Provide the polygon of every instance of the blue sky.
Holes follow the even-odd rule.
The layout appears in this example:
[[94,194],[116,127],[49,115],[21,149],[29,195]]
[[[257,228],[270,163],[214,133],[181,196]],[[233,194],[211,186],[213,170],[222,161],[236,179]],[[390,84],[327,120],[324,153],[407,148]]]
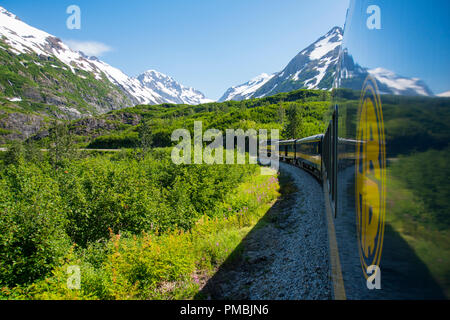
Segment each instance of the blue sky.
[[381,30],[369,31],[366,26],[366,20],[368,16],[365,11],[368,5],[374,2],[370,0],[358,1],[352,18],[348,23],[353,26],[352,31],[346,33],[344,45],[358,64],[367,68],[383,67],[394,72],[399,75],[410,78],[420,78],[436,95],[450,90],[450,61],[448,57],[450,50],[450,22],[449,18],[450,10],[450,1],[444,0],[423,1],[419,0],[377,0],[376,4],[381,8]]
[[[300,51],[336,25],[343,26],[348,5],[348,0],[194,0],[136,0],[128,1],[80,0],[60,1],[42,0],[0,0],[0,5],[17,15],[23,21],[67,41],[98,42],[90,47],[99,53],[101,59],[130,75],[134,76],[148,69],[154,69],[169,75],[184,85],[192,86],[201,91],[209,98],[218,99],[230,86],[243,83],[263,72],[272,73],[280,70]],[[68,30],[65,22],[69,16],[66,12],[66,8],[73,3],[81,8],[81,30]],[[100,50],[99,44],[103,44],[105,50]]]

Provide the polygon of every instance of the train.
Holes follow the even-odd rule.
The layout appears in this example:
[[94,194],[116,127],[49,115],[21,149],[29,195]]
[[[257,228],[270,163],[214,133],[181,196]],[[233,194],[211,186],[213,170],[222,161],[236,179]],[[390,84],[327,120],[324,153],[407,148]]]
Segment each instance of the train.
[[350,0],[337,64],[334,70],[334,83],[328,110],[324,120],[328,125],[325,132],[310,137],[267,142],[268,155],[278,152],[279,160],[290,163],[312,174],[323,187],[326,217],[329,229],[330,273],[333,283],[334,299],[450,299],[450,176],[450,58],[450,2],[446,0],[427,1],[389,0]]
[[280,161],[288,162],[303,169],[311,174],[320,181],[322,180],[322,147],[324,135],[321,134],[301,139],[297,139],[274,141],[269,144],[272,146],[278,145],[278,153]]

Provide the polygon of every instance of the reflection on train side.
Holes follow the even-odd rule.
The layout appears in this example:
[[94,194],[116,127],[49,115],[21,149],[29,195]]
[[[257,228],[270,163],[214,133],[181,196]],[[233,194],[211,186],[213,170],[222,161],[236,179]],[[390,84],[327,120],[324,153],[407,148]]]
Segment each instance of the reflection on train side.
[[[333,96],[327,119],[337,127],[337,169],[336,200],[331,203],[336,205],[335,227],[343,279],[347,298],[356,299],[439,299],[450,297],[450,161],[450,59],[450,44],[448,40],[450,33],[450,2],[444,0],[411,2],[406,0],[351,0],[346,23]],[[381,273],[381,290],[370,290],[366,283],[369,273],[366,268],[371,265],[379,266]],[[377,6],[381,21],[380,28],[367,28],[370,6]],[[328,174],[325,183],[332,185],[332,175]],[[331,115],[338,114],[336,122]]]
[[[450,20],[448,16],[450,4],[449,0],[436,0],[431,4],[425,1],[392,0],[351,0],[344,33],[344,39],[336,73],[335,87],[325,121],[330,121],[325,134],[304,139],[273,142],[270,149],[278,142],[280,159],[294,164],[310,172],[323,182],[327,210],[334,219],[340,271],[344,289],[335,291],[335,298],[366,299],[445,299],[450,297],[450,62]],[[379,28],[367,28],[369,6],[377,6],[382,21]],[[374,271],[380,278],[381,286],[376,290],[367,283]]]

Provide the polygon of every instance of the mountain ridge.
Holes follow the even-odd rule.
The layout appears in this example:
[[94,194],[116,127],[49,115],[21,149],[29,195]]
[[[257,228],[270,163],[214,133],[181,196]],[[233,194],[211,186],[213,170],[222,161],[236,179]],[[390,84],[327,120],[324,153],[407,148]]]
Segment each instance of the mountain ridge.
[[[343,31],[341,27],[335,26],[323,36],[297,54],[287,65],[284,69],[271,75],[263,74],[245,83],[229,88],[218,101],[241,100],[265,97],[279,93],[302,89],[309,89],[330,90],[335,86],[334,81],[336,77],[339,59],[343,54],[344,68],[341,72],[342,81],[355,90],[360,90],[358,84],[369,75],[376,79],[381,94],[386,94],[428,96],[434,96],[433,92],[429,89],[425,82],[420,79],[404,77],[386,69],[380,68],[371,69],[362,67],[354,63],[352,57],[348,57],[345,52],[340,52],[343,39]],[[351,86],[353,81],[355,86]]]
[[177,104],[190,104],[195,105],[214,101],[210,99],[207,99],[203,93],[191,87],[186,87],[175,80],[172,77],[155,70],[150,69],[135,77],[139,82],[146,87],[157,93],[166,100],[166,102]]
[[[338,61],[340,46],[343,36],[343,29],[336,26],[309,46],[298,53],[287,65],[283,70],[266,77],[267,81],[257,87],[252,84],[252,80],[241,85],[229,88],[219,100],[219,102],[231,100],[239,100],[253,98],[259,98],[283,92],[287,92],[299,89],[331,89],[332,85],[332,79],[336,73],[336,66]],[[245,96],[240,95],[239,92],[246,92]]]
[[[2,40],[9,48],[2,47],[3,50],[7,50],[16,55],[30,54],[35,55],[44,61],[50,58],[55,58],[67,66],[65,67],[76,75],[83,77],[78,71],[81,70],[92,74],[96,80],[104,82],[110,82],[120,90],[126,97],[110,104],[110,110],[137,104],[184,103],[189,104],[196,104],[202,101],[208,101],[204,95],[197,90],[183,86],[177,83],[177,87],[180,91],[175,96],[170,96],[170,90],[161,95],[164,90],[155,91],[150,87],[146,86],[137,79],[127,75],[120,70],[95,57],[89,57],[80,51],[74,51],[60,39],[44,31],[38,29],[27,24],[21,20],[15,15],[4,8],[0,6],[0,33]],[[93,109],[101,113],[103,109],[94,104]],[[188,99],[182,100],[185,95]]]

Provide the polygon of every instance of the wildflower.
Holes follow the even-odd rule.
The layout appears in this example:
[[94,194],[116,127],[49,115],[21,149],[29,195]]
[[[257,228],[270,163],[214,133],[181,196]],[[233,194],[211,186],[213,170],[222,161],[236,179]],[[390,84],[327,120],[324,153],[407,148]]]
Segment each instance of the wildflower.
[[194,281],[197,283],[199,283],[199,280],[197,275],[195,274],[193,277]]

